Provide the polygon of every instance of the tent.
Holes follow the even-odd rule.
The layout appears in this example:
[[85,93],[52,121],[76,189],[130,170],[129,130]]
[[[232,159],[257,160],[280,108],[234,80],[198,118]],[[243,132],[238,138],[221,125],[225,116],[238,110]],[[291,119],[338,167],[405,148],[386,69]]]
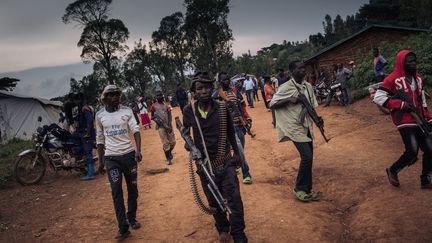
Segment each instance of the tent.
[[[58,101],[51,101],[46,99],[26,96],[15,94],[10,92],[0,91],[0,142],[2,145],[13,138],[18,138],[27,140],[31,138],[32,134],[36,131],[37,127],[44,125],[58,122],[60,117],[59,113],[61,112],[62,102]],[[42,116],[42,122],[38,123],[38,116]]]

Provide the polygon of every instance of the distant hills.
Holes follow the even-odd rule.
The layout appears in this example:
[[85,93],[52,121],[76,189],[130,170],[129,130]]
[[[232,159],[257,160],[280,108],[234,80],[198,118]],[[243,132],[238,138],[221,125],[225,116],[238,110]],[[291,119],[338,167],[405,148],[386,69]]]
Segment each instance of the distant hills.
[[67,94],[70,88],[70,78],[80,79],[84,76],[92,73],[93,65],[91,64],[75,63],[77,64],[72,64],[60,66],[46,67],[34,68],[21,71],[6,73],[0,73],[0,77],[12,77],[20,80],[13,92],[16,93],[28,96],[40,97],[49,99]]

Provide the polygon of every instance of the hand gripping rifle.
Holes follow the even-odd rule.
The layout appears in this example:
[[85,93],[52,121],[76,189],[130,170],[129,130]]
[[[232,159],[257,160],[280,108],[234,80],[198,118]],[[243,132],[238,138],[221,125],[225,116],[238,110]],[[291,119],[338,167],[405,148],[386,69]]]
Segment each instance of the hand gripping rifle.
[[251,138],[253,138],[257,135],[251,131],[251,126],[249,122],[247,121],[246,120],[241,113],[237,104],[233,101],[229,100],[222,88],[223,87],[219,87],[218,90],[218,95],[226,102],[227,106],[228,109],[233,119],[234,118],[238,118],[240,122],[245,129],[247,134],[251,136]]
[[300,114],[299,119],[300,123],[303,124],[307,114],[310,116],[314,123],[319,129],[326,143],[329,143],[327,142],[331,140],[326,137],[326,136],[324,132],[324,123],[323,118],[319,116],[314,108],[310,103],[304,94],[301,93],[299,88],[297,87],[295,83],[294,84],[294,85],[297,89],[299,93],[298,97],[297,95],[298,100],[302,103],[303,107],[303,108]]
[[156,124],[160,127],[164,129],[169,133],[173,132],[172,131],[172,128],[166,125],[163,121],[164,120],[160,118],[159,115],[155,114],[157,113],[155,112],[152,117]]
[[[432,126],[424,117],[422,113],[418,111],[413,104],[409,99],[408,95],[401,89],[400,89],[395,92],[395,94],[390,98],[394,99],[398,99],[409,104],[408,106],[410,107],[409,113],[413,118],[416,122],[424,135],[427,137],[432,135]],[[395,117],[399,122],[402,118],[402,116],[404,111],[400,110],[397,110],[396,113]]]
[[214,181],[214,176],[208,171],[207,166],[210,166],[208,158],[203,158],[203,157],[199,149],[195,146],[191,136],[190,136],[178,117],[175,117],[176,126],[185,142],[190,151],[189,170],[190,175],[191,189],[194,196],[195,201],[202,212],[209,214],[215,214],[217,210],[214,208],[206,206],[200,196],[195,178],[195,173],[193,170],[193,161],[196,161],[197,167],[198,165],[201,171],[202,171],[208,182],[207,187],[223,212],[232,213],[229,207],[226,199],[224,199],[217,186]]

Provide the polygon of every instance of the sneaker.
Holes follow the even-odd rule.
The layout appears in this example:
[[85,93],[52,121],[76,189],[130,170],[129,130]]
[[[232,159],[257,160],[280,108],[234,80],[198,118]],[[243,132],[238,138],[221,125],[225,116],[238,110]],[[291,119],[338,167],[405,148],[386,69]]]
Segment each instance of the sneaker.
[[134,221],[134,223],[130,223],[131,228],[135,230],[140,228],[141,226],[141,225],[138,221]]
[[250,176],[248,176],[243,179],[243,184],[252,184],[252,180]]
[[396,174],[392,172],[391,172],[389,168],[386,168],[386,172],[388,177],[389,183],[395,187],[399,187],[400,185],[397,174]]
[[121,241],[127,238],[131,233],[128,229],[127,231],[123,233],[119,232],[116,236],[115,239],[119,240],[120,241]]

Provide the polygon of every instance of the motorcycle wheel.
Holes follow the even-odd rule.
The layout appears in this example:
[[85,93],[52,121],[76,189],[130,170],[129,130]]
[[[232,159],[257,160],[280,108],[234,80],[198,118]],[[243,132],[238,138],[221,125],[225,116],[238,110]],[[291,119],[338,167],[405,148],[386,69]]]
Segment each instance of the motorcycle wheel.
[[17,181],[22,185],[30,185],[37,184],[43,177],[46,171],[46,164],[43,158],[39,157],[36,161],[33,167],[33,162],[35,154],[25,155],[20,157],[15,163],[14,170],[14,176]]

